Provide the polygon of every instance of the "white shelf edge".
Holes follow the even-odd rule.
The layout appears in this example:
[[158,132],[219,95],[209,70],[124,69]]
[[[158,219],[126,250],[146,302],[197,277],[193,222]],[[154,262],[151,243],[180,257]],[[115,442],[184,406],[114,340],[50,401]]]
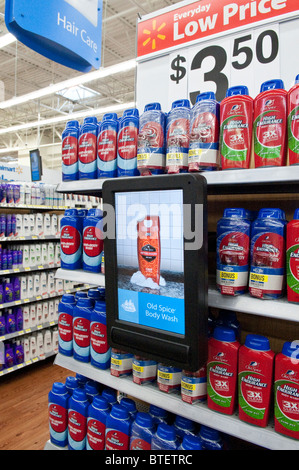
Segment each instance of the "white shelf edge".
[[191,419],[196,422],[209,426],[222,432],[257,445],[273,450],[299,450],[299,441],[294,440],[276,433],[271,425],[265,428],[254,426],[240,420],[236,414],[230,416],[219,413],[209,409],[206,403],[196,403],[192,405],[183,402],[179,393],[175,394],[169,394],[159,391],[157,384],[152,384],[143,386],[133,383],[132,376],[119,378],[111,375],[109,370],[101,370],[96,368],[89,363],[85,363],[77,361],[72,357],[63,356],[59,352],[55,358],[54,364],[83,375],[89,378],[146,402],[150,403],[163,408],[171,412]]
[[101,273],[94,273],[82,270],[69,270],[61,268],[58,268],[55,275],[55,278],[64,280],[68,280],[77,282],[78,281],[82,283],[90,284],[103,287],[105,286],[105,275]]
[[[248,294],[244,294],[239,296],[233,296],[223,295],[214,287],[209,287],[208,294],[208,303],[209,307],[232,310],[234,311],[261,316],[269,317],[275,319],[280,319],[290,321],[299,322],[299,305],[288,302],[285,298],[274,300],[264,300],[252,297]],[[105,275],[101,273],[92,273],[82,270],[69,270],[58,268],[55,277],[59,279],[74,281],[78,281],[103,287],[105,286]]]
[[299,322],[299,305],[287,301],[286,297],[275,300],[265,300],[252,297],[250,294],[244,294],[237,296],[222,295],[215,287],[209,287],[208,294],[208,301],[209,307],[232,310],[238,312],[268,317],[275,319],[280,319],[290,321]]
[[73,193],[85,191],[101,191],[103,183],[103,182],[107,179],[103,178],[101,179],[85,180],[67,181],[59,183],[56,190],[60,193],[69,193],[69,192]]
[[[282,167],[271,167],[220,171],[212,171],[200,172],[206,179],[208,185],[243,184],[247,185],[251,184],[274,183],[285,183],[299,181],[299,166],[286,166]],[[57,192],[80,192],[101,191],[103,183],[106,181],[106,177],[101,179],[69,181],[59,183],[57,187]],[[162,178],[165,175],[161,175]]]
[[65,451],[69,449],[68,448],[67,446],[65,447],[60,447],[54,444],[50,441],[50,438],[46,443],[43,450],[51,450],[49,451],[53,450],[56,451],[61,450]]
[[25,367],[27,367],[40,361],[47,359],[47,358],[57,354],[57,352],[55,351],[50,351],[52,352],[45,353],[41,356],[37,356],[24,362],[20,364],[15,365],[6,369],[3,369],[0,373],[0,377],[12,373]]

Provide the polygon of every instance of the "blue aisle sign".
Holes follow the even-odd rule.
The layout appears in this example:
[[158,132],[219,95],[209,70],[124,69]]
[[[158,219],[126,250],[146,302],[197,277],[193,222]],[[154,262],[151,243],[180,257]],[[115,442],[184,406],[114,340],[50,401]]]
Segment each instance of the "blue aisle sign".
[[5,13],[5,20],[7,28],[20,42],[44,56],[67,67],[83,72],[87,72],[93,67],[98,70],[101,65],[102,17],[103,0],[52,0],[48,1],[42,0],[6,0]]

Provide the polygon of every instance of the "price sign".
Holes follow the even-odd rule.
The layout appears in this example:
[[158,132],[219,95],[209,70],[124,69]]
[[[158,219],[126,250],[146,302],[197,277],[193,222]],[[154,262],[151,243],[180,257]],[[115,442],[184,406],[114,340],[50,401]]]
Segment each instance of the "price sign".
[[[164,18],[172,18],[174,22],[171,34],[172,40],[168,49],[163,49],[163,41],[160,40],[161,51],[145,55],[140,45],[137,72],[137,107],[142,110],[144,105],[153,101],[159,101],[164,111],[168,112],[174,100],[188,98],[193,106],[198,94],[207,91],[214,91],[219,102],[223,99],[228,88],[237,85],[246,85],[253,99],[260,91],[261,84],[267,80],[280,78],[284,81],[286,90],[292,86],[299,69],[296,47],[299,40],[299,26],[298,11],[289,11],[287,17],[283,15],[284,8],[291,4],[283,0],[271,0],[260,2],[251,2],[250,10],[246,9],[246,5],[242,5],[242,0],[237,0],[232,4],[226,0],[221,0],[219,4],[223,4],[223,16],[215,11],[211,12],[213,5],[206,0],[200,3],[200,10],[197,2],[182,2],[182,6],[172,10],[172,17],[169,10],[167,15],[162,11],[155,24],[160,28],[160,38],[166,27],[162,28]],[[244,21],[238,21],[231,30],[224,28],[222,33],[212,34],[212,27],[216,28],[225,25],[228,29],[230,19],[244,20],[246,11],[253,21],[256,6],[259,13],[269,12],[271,7],[276,16],[263,22],[244,24]],[[193,36],[201,24],[201,37],[191,41]],[[175,38],[180,39],[175,47]]]
[[250,93],[254,96],[258,93],[261,82],[273,78],[279,77],[280,72],[279,49],[279,25],[273,25],[269,27],[258,28],[253,31],[231,36],[219,42],[210,41],[201,46],[194,46],[189,48],[183,53],[174,53],[169,55],[169,102],[173,101],[177,96],[188,97],[193,105],[198,94],[207,91],[214,91],[219,102],[223,99],[229,86],[247,84]]

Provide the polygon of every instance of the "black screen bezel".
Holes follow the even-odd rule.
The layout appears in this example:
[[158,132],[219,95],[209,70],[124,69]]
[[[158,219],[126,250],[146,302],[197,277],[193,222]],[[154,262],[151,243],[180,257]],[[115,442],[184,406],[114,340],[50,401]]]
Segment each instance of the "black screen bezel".
[[[207,193],[205,176],[196,173],[150,176],[149,177],[121,178],[105,181],[102,188],[104,215],[107,215],[105,205],[112,206],[115,212],[115,194],[121,192],[183,189],[183,204],[190,204],[192,209],[191,230],[194,230],[196,204],[201,204],[203,208],[202,213],[202,237],[203,243],[199,249],[191,250],[184,250],[185,329],[185,335],[178,334],[125,321],[118,318],[118,274],[116,241],[114,237],[104,239],[107,324],[108,343],[112,347],[187,370],[197,370],[206,363],[207,355],[208,308],[207,303],[208,281],[207,252]],[[114,227],[109,227],[109,233],[116,233],[115,226],[116,222],[114,216]],[[107,225],[103,232],[107,232]]]

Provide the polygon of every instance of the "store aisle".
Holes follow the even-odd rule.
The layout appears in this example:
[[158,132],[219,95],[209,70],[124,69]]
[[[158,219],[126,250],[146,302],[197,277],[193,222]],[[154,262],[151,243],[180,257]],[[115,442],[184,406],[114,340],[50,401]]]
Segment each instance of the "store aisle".
[[52,357],[16,372],[0,378],[0,450],[42,450],[46,442],[49,438],[48,415],[48,393],[55,381],[65,381],[65,378],[70,375],[75,375],[70,371],[55,365]]

